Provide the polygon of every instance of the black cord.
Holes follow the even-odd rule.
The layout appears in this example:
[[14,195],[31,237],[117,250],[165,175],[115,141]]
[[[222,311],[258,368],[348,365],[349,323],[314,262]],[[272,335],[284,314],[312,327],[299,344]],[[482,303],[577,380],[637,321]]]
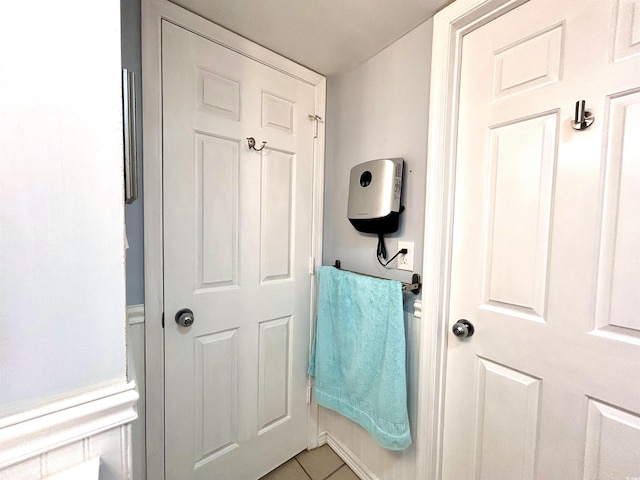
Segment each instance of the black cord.
[[377,254],[378,260],[381,256],[385,260],[387,255],[384,239],[383,233],[379,233],[378,236]]
[[377,257],[379,262],[382,266],[386,267],[396,258],[401,254],[407,254],[408,252],[409,251],[405,248],[404,248],[400,250],[394,255],[394,256],[385,263],[384,263],[381,261],[379,256]]
[[404,248],[400,250],[390,259],[385,263],[381,262],[381,257],[386,260],[387,253],[383,233],[378,233],[377,257],[378,261],[382,266],[386,267],[396,258],[401,254],[408,254],[408,249]]

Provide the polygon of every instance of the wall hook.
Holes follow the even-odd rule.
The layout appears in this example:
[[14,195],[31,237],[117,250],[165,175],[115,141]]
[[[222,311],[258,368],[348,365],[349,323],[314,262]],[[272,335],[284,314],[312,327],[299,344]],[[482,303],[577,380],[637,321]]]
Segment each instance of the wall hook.
[[592,125],[594,121],[594,117],[592,113],[585,110],[586,103],[584,99],[576,102],[574,119],[571,124],[572,128],[576,130],[583,130],[587,128]]
[[255,149],[256,142],[254,138],[252,137],[247,137],[249,150],[250,149],[252,149],[259,152],[259,151],[263,150],[267,142],[265,141],[262,142],[262,147],[258,149],[256,147]]

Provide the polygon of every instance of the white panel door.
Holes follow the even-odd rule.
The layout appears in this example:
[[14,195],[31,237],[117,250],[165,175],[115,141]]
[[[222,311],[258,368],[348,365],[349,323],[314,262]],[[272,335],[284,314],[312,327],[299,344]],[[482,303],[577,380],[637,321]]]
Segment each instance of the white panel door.
[[[315,88],[166,21],[162,27],[165,340],[166,475],[169,480],[257,479],[306,447],[307,404],[306,396],[310,314],[310,282],[309,263],[312,241],[313,123],[307,115],[315,113]],[[196,321],[191,327],[178,326],[173,317],[182,307],[192,309]],[[266,140],[263,151],[249,150],[247,136],[255,138],[259,149]]]
[[[533,0],[464,36],[458,129],[449,332],[458,319],[467,319],[476,327],[473,336],[462,339],[450,333],[447,357],[443,474],[444,480],[614,480],[640,477],[640,221],[640,14],[640,2],[629,0]],[[584,99],[596,122],[586,131],[574,131],[571,126],[576,101]]]

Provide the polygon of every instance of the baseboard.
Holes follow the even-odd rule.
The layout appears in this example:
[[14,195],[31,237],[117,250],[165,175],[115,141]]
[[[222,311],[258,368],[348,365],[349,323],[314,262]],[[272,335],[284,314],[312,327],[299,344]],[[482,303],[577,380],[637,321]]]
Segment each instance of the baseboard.
[[100,434],[104,432],[125,426],[137,418],[135,407],[138,395],[134,381],[98,389],[22,413],[0,419],[0,470],[46,453]]
[[328,444],[361,480],[379,480],[379,478],[364,465],[344,444],[334,437],[332,436],[330,432],[322,432],[318,438],[319,445]]

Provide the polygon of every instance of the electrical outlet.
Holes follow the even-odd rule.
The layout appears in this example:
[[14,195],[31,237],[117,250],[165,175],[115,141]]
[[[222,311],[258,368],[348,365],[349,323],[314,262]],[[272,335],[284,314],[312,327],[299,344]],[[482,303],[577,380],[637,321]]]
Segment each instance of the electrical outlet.
[[408,252],[405,254],[399,254],[397,262],[397,268],[403,270],[414,271],[414,242],[406,242],[398,241],[398,250],[407,249]]

